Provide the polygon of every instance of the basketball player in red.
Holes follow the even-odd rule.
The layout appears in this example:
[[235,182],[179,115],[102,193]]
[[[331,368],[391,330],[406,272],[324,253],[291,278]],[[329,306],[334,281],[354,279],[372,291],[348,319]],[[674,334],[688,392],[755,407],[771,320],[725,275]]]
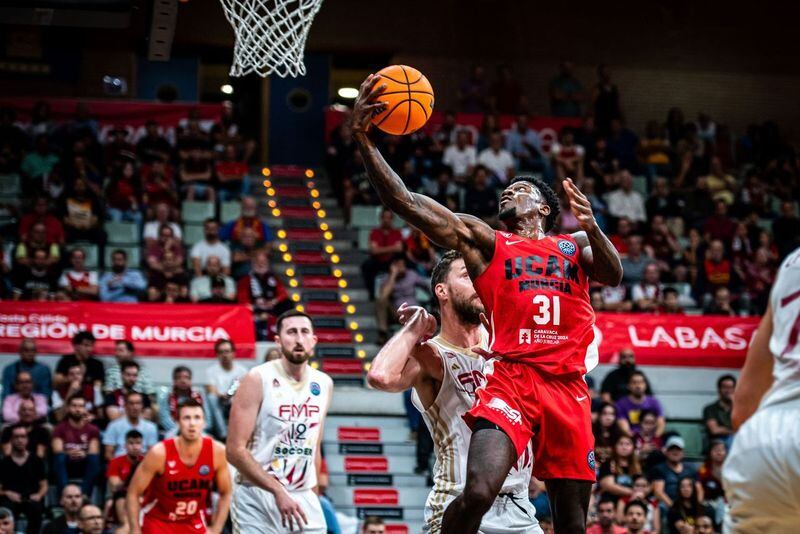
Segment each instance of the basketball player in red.
[[[168,532],[174,534],[204,533],[218,534],[222,531],[228,516],[231,499],[231,479],[225,455],[224,445],[202,435],[205,421],[203,406],[190,398],[178,407],[178,436],[163,441],[150,449],[136,470],[127,492],[127,515],[131,534],[155,534]],[[206,521],[213,486],[219,494],[217,508],[210,525]]]
[[373,116],[387,107],[380,99],[385,87],[379,76],[371,75],[363,83],[352,114],[353,135],[364,160],[369,179],[384,204],[442,248],[460,251],[469,274],[484,305],[489,322],[491,359],[485,364],[486,385],[477,391],[475,405],[464,417],[472,429],[465,488],[445,511],[442,526],[443,534],[475,534],[486,511],[491,507],[509,470],[532,438],[534,454],[534,476],[546,482],[554,518],[555,531],[562,534],[584,533],[591,488],[595,479],[594,442],[591,426],[589,391],[582,376],[598,361],[594,337],[594,315],[588,295],[589,278],[613,287],[621,282],[622,269],[618,253],[596,223],[589,202],[569,178],[562,182],[571,208],[583,231],[547,237],[559,212],[558,198],[548,185],[534,176],[519,176],[501,193],[499,216],[509,231],[496,231],[475,216],[454,213],[427,197],[409,191],[366,134]]

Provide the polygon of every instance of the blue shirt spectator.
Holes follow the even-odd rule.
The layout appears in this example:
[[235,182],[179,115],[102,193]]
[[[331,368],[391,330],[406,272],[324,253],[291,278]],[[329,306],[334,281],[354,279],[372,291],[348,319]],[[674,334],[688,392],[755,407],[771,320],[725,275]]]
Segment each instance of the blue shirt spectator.
[[126,434],[131,430],[138,430],[143,435],[143,452],[158,443],[158,429],[156,424],[143,418],[142,414],[144,403],[142,393],[132,392],[127,395],[125,401],[125,416],[117,418],[108,425],[103,433],[102,441],[105,451],[105,456],[107,460],[126,453],[125,446]]
[[678,435],[673,435],[667,439],[664,448],[665,462],[655,466],[647,476],[653,483],[653,495],[666,506],[670,508],[678,496],[678,491],[680,480],[687,477],[692,478],[695,482],[698,492],[702,495],[702,488],[698,480],[698,472],[696,468],[684,462],[684,455],[685,441]]
[[18,373],[24,371],[29,373],[33,380],[33,391],[44,395],[49,399],[52,393],[51,374],[50,368],[40,362],[35,361],[36,351],[36,345],[34,339],[24,339],[20,344],[19,351],[20,359],[8,365],[3,369],[2,380],[2,395],[3,399],[14,392],[14,384]]
[[137,302],[139,293],[145,290],[146,286],[146,281],[143,275],[137,270],[127,268],[127,254],[122,250],[115,250],[112,254],[112,262],[111,271],[104,273],[100,280],[100,299],[104,302],[133,303]]
[[520,115],[517,120],[515,127],[508,132],[506,136],[506,149],[511,153],[514,158],[520,162],[520,167],[524,167],[527,161],[541,159],[541,143],[538,135],[536,131],[528,128],[528,117],[525,115]]

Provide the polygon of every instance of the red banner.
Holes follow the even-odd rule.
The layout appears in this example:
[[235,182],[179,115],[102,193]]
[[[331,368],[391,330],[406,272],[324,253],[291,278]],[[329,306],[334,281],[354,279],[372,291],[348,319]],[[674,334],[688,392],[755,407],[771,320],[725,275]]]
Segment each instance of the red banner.
[[635,351],[637,364],[700,367],[742,368],[749,344],[761,318],[756,317],[689,316],[602,313],[597,315],[596,330],[600,338],[599,353],[601,363],[611,363],[621,349],[629,347]]
[[85,303],[73,302],[4,302],[0,303],[0,352],[17,352],[21,339],[28,337],[36,339],[38,352],[45,354],[63,354],[72,352],[70,340],[76,332],[83,330],[91,331],[97,340],[95,350],[99,354],[113,354],[115,341],[128,339],[135,345],[137,356],[159,356],[205,358],[215,358],[213,346],[218,339],[230,339],[236,344],[238,358],[255,358],[255,343],[252,313],[246,306],[230,305],[190,305]]

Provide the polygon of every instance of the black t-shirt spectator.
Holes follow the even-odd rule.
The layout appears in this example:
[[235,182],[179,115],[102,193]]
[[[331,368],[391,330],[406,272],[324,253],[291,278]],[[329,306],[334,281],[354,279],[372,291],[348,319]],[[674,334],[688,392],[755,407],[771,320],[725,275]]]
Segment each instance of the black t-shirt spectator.
[[488,187],[480,189],[471,186],[466,188],[464,199],[464,211],[472,215],[482,218],[495,217],[498,213],[498,201],[496,192],[493,187]]
[[[28,431],[28,450],[33,454],[35,454],[39,445],[44,445],[46,449],[49,448],[50,442],[50,432],[45,426],[34,424]],[[2,429],[2,433],[0,436],[0,444],[5,445],[11,441],[12,430],[12,426],[9,425]]]
[[23,300],[30,300],[42,293],[47,294],[53,292],[57,289],[57,285],[58,275],[49,269],[40,270],[29,267],[20,267],[14,272],[13,281],[14,291],[19,294]]
[[[613,401],[615,402],[624,396],[628,394],[628,381],[631,374],[639,369],[633,368],[622,368],[618,367],[607,374],[602,383],[601,392],[610,394]],[[645,376],[647,385],[646,390],[646,395],[652,395],[652,391],[649,382]]]
[[17,492],[25,499],[31,495],[39,491],[40,482],[46,478],[45,471],[44,461],[34,454],[30,454],[24,464],[18,465],[10,455],[0,460],[0,480],[3,490]]
[[[94,357],[89,357],[85,363],[86,369],[86,376],[87,380],[104,382],[105,372],[103,364],[100,360]],[[70,367],[80,362],[74,354],[63,355],[58,362],[56,369],[56,372],[66,376]]]
[[[730,429],[732,428],[731,415],[731,409],[725,406],[718,400],[704,407],[703,412],[703,421],[714,420],[721,426]],[[712,435],[711,438],[718,437]]]

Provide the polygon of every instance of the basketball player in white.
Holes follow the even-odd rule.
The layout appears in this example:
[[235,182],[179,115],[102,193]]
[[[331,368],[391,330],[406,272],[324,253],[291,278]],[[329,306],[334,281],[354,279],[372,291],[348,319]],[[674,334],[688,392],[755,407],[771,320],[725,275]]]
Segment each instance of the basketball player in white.
[[313,354],[317,341],[309,315],[292,310],[278,317],[276,339],[283,356],[255,367],[243,377],[233,398],[226,449],[228,461],[237,469],[231,514],[234,532],[245,534],[259,533],[278,534],[297,532],[325,534],[326,526],[319,500],[315,492],[321,460],[320,448],[324,421],[331,402],[333,387],[330,377],[306,364]]
[[[433,479],[434,486],[426,501],[423,533],[440,533],[443,513],[449,503],[462,492],[466,476],[466,464],[471,433],[461,416],[473,406],[475,389],[484,384],[484,358],[473,350],[486,349],[486,331],[481,325],[480,316],[484,309],[459,253],[450,250],[434,269],[431,280],[432,290],[438,301],[441,317],[441,331],[437,336],[425,342],[420,342],[436,332],[436,320],[422,308],[402,306],[399,312],[404,327],[386,344],[373,361],[368,376],[369,385],[384,391],[401,392],[413,386],[412,401],[420,412],[434,440],[436,457]],[[509,474],[500,493],[489,512],[483,517],[479,532],[485,534],[524,534],[542,532],[535,517],[535,510],[528,500],[528,487],[531,475],[532,457],[530,447]]]
[[725,531],[739,534],[762,533],[777,534],[800,533],[800,247],[786,258],[780,268],[770,296],[768,308],[753,339],[735,392],[732,416],[734,429],[739,429],[728,457],[723,467],[723,482],[730,509],[725,521]]

